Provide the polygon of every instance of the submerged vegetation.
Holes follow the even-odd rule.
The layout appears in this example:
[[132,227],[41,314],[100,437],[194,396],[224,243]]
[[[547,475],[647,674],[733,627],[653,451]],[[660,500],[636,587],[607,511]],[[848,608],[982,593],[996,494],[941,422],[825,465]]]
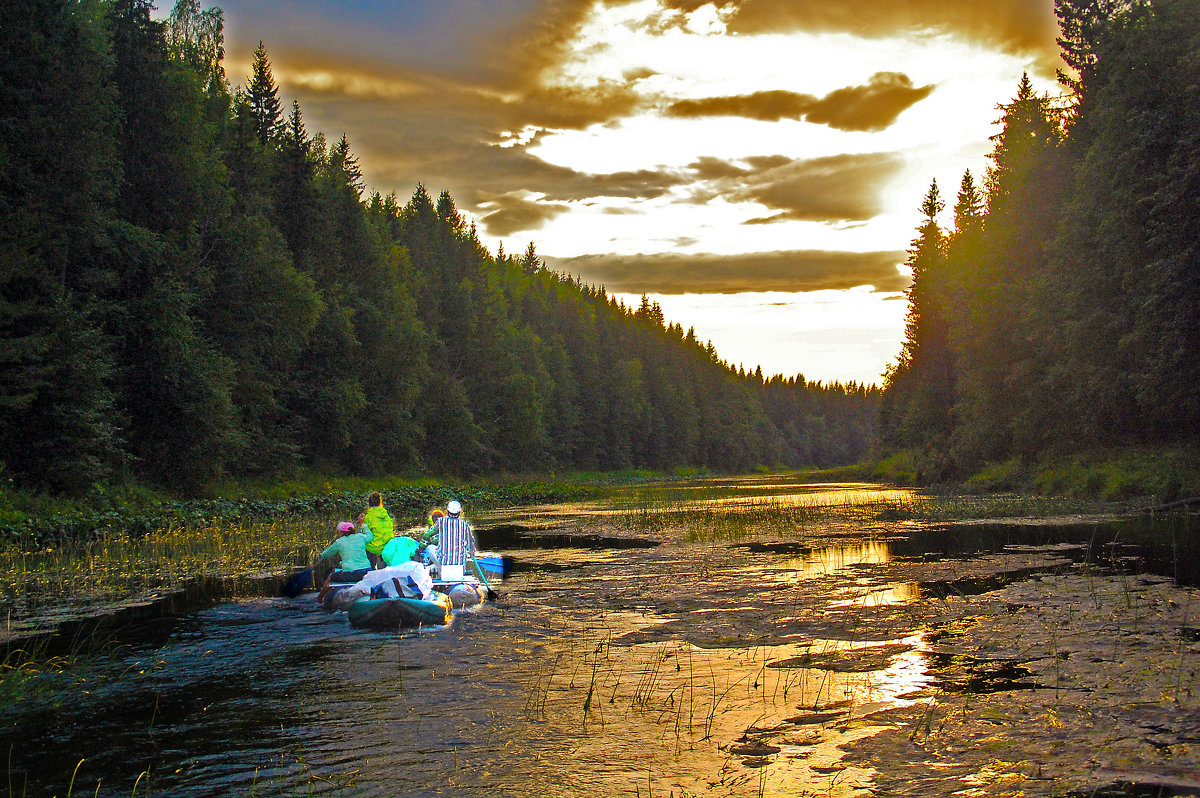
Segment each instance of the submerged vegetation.
[[1118,517],[1140,509],[1136,504],[1098,499],[1091,495],[1045,495],[994,490],[974,492],[942,492],[853,481],[853,472],[864,468],[828,472],[677,483],[646,484],[621,490],[605,502],[618,511],[606,523],[624,534],[695,542],[756,540],[801,541],[815,529],[858,534],[904,521],[931,523],[991,520]]

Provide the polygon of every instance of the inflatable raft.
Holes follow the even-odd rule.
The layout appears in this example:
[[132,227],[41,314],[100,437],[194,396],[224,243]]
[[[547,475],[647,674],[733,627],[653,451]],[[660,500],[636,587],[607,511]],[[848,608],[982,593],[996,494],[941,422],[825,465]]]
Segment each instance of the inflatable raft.
[[485,602],[487,597],[487,588],[477,580],[468,579],[458,582],[433,582],[434,595],[432,600],[402,597],[398,598],[358,598],[345,606],[351,627],[376,631],[390,631],[402,628],[413,628],[425,626],[442,626],[448,624],[454,611],[475,607]]

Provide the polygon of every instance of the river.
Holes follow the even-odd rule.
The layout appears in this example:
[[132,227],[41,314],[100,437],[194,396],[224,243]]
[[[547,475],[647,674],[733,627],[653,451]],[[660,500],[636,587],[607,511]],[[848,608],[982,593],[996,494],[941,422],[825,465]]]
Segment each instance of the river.
[[[602,504],[516,509],[475,518],[482,546],[512,556],[516,567],[496,588],[500,600],[457,615],[450,627],[400,635],[361,632],[317,608],[310,592],[296,599],[251,595],[125,630],[3,709],[8,795],[516,796],[1087,795],[1200,795],[1200,605],[1196,593],[1196,530],[1185,521],[1141,535],[1101,522],[930,524],[840,513],[841,521],[809,521],[787,532],[697,540],[670,523],[644,525],[654,533],[634,534],[619,520],[650,499],[640,492]],[[727,512],[782,512],[792,506],[868,507],[897,495],[875,486],[818,486],[753,480],[697,483],[687,500],[659,503],[659,514],[687,525],[690,513],[723,506]]]

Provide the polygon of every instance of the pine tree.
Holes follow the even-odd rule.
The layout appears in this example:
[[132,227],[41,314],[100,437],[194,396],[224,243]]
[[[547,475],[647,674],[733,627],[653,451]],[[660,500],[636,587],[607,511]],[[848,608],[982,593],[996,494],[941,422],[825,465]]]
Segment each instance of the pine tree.
[[264,147],[273,142],[280,133],[282,128],[281,106],[269,59],[263,43],[261,39],[253,55],[251,80],[248,85],[249,103],[254,121],[254,128],[260,144]]
[[906,319],[905,338],[900,356],[885,378],[885,412],[880,436],[891,445],[927,449],[926,461],[931,478],[941,479],[949,475],[951,466],[946,456],[955,400],[955,379],[953,357],[950,348],[950,300],[952,289],[946,270],[946,237],[936,220],[945,206],[934,179],[919,208],[924,218],[906,264],[912,269],[912,282],[908,292],[909,310]]

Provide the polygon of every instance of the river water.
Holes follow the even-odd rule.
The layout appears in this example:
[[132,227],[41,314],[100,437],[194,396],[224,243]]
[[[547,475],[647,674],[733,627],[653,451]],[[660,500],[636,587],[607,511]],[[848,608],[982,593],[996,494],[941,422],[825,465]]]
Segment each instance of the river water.
[[[125,630],[118,643],[93,650],[3,711],[8,795],[347,796],[753,796],[930,794],[934,712],[958,713],[953,696],[996,697],[1046,694],[1048,657],[1004,651],[979,668],[981,643],[965,636],[1021,615],[1008,591],[1051,585],[1054,596],[1081,592],[1071,617],[1085,622],[1087,598],[1122,584],[1130,607],[1148,583],[1154,602],[1180,610],[1164,620],[1162,661],[1192,661],[1198,636],[1194,529],[1155,534],[1160,546],[1126,546],[1128,534],[1096,523],[925,525],[909,522],[831,523],[711,543],[665,532],[636,539],[608,534],[628,507],[613,505],[529,508],[476,518],[482,546],[514,557],[514,572],[494,586],[501,599],[457,616],[448,628],[403,634],[352,631],[343,616],[319,612],[311,593],[298,597],[251,596]],[[1032,773],[1033,753],[996,766],[996,756],[951,755],[961,771],[946,781],[945,794],[1082,794],[1156,779],[1156,794],[1189,795],[1200,731],[1194,663],[1173,676],[1175,687],[1165,763],[1091,762],[1086,741]],[[879,487],[738,483],[700,484],[686,506],[829,503],[844,507],[897,498]],[[884,776],[880,757],[903,757],[909,774]],[[903,789],[904,778],[926,786],[917,793]],[[911,748],[924,722],[924,747]]]

